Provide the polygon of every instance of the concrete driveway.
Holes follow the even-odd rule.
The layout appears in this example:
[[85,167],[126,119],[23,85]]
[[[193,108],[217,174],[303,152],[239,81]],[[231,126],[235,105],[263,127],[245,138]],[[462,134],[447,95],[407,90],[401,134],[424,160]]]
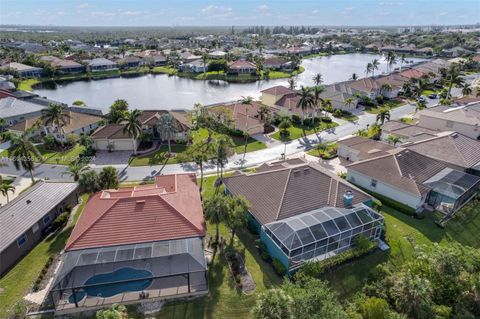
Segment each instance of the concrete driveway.
[[127,165],[129,161],[129,159],[132,153],[129,151],[115,151],[111,152],[105,151],[97,151],[95,156],[91,163],[92,166],[111,165]]

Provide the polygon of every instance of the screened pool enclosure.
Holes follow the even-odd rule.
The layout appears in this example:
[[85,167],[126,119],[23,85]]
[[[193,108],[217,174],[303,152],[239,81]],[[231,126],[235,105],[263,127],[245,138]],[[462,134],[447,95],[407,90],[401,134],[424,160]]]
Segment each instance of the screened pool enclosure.
[[361,204],[353,208],[347,209],[331,207],[326,207],[267,224],[262,227],[265,234],[263,239],[272,256],[278,258],[290,270],[297,268],[305,261],[316,259],[321,260],[349,248],[354,238],[360,234],[371,240],[380,238],[384,223],[384,217],[365,205]]
[[143,299],[176,297],[204,293],[208,292],[206,267],[202,237],[184,239],[90,249],[74,250],[66,252],[62,261],[61,267],[50,292],[50,301],[57,311],[90,307],[98,307],[110,304],[134,302]]

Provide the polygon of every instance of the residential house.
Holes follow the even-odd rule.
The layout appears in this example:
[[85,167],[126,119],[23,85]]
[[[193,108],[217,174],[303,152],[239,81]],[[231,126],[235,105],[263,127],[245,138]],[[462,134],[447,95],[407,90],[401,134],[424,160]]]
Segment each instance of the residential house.
[[105,190],[96,193],[90,197],[67,242],[58,271],[49,291],[49,296],[54,306],[56,315],[61,315],[91,311],[118,303],[126,304],[187,298],[208,294],[208,280],[204,241],[206,229],[198,187],[195,174],[181,174],[156,176],[154,184]]
[[39,180],[34,185],[27,189],[10,202],[0,208],[0,275],[2,275],[18,262],[21,258],[37,245],[38,242],[42,240],[49,231],[52,223],[57,217],[67,209],[75,206],[78,202],[77,184],[68,182],[43,181]]
[[150,61],[151,64],[155,66],[163,66],[167,64],[167,59],[165,56],[161,55],[155,55],[145,59],[148,61]]
[[257,73],[257,69],[255,64],[251,62],[244,60],[238,60],[233,62],[228,65],[228,71],[226,71],[230,74],[234,74],[238,75],[245,74],[256,75]]
[[249,105],[243,104],[238,101],[231,103],[227,103],[223,105],[217,105],[208,107],[208,112],[214,115],[217,110],[222,109],[222,111],[226,109],[231,115],[233,121],[232,128],[238,130],[249,133],[249,135],[260,134],[264,132],[264,122],[260,119],[259,112],[262,104],[257,102],[253,102]]
[[316,164],[305,164],[300,158],[287,161],[263,165],[257,168],[256,173],[246,173],[236,172],[230,177],[224,179],[227,194],[244,196],[251,204],[247,217],[249,223],[257,230],[271,257],[279,260],[290,274],[300,267],[306,262],[325,259],[349,248],[355,235],[362,234],[371,240],[379,239],[383,228],[383,217],[370,208],[372,197],[336,175],[332,174]]
[[352,162],[362,161],[367,159],[384,155],[388,154],[388,152],[396,148],[391,145],[370,139],[356,136],[351,136],[337,141],[338,147],[337,152],[338,156]]
[[378,82],[377,84],[376,79],[368,77],[370,78],[364,78],[357,80],[353,81],[349,81],[348,84],[353,92],[360,95],[365,96],[371,99],[374,99],[379,93],[380,86]]
[[266,58],[263,63],[264,68],[267,69],[272,69],[278,71],[291,71],[293,70],[292,63],[283,58],[274,56],[272,57]]
[[31,66],[16,62],[13,62],[2,65],[1,69],[11,69],[17,72],[20,77],[26,77],[24,78],[35,77],[41,77],[43,73],[43,69],[41,68]]
[[438,106],[431,108],[422,110],[417,113],[415,117],[418,118],[418,124],[419,126],[435,130],[446,131],[454,131],[474,139],[480,139],[480,103],[475,103],[477,104],[465,105],[456,107],[444,106]]
[[143,61],[139,57],[133,56],[127,56],[123,58],[118,60],[117,61],[117,65],[121,68],[126,69],[137,68],[143,65]]
[[[401,91],[405,83],[409,81],[409,79],[403,76],[398,73],[393,73],[386,76],[381,76],[375,79],[379,87],[379,94],[387,98],[396,98]],[[389,89],[385,88],[389,85]]]
[[[320,98],[325,99],[329,99],[332,105],[333,109],[338,109],[346,111],[350,111],[355,110],[358,104],[358,100],[354,94],[354,90],[351,89],[347,82],[339,82],[334,84],[328,85],[324,87],[324,91],[320,94]],[[350,103],[347,103],[348,99],[352,99]]]
[[45,106],[9,96],[4,98],[0,98],[0,118],[2,118],[6,121],[7,125],[13,125],[24,120],[34,118],[40,116]]
[[423,127],[417,125],[413,125],[409,124],[399,121],[393,120],[385,122],[382,126],[382,130],[381,139],[386,140],[391,135],[398,136],[401,140],[399,144],[408,143],[424,140],[430,138],[437,136],[438,130],[434,130]]
[[183,110],[143,110],[141,115],[139,119],[142,124],[143,131],[151,130],[153,134],[153,140],[164,140],[158,127],[158,124],[161,116],[168,113],[175,119],[175,121],[177,132],[175,133],[174,140],[179,140],[186,141],[191,127],[187,112]]
[[85,71],[85,66],[74,61],[61,59],[53,56],[41,56],[40,60],[48,62],[52,67],[54,69],[59,73],[68,74],[81,73]]
[[198,59],[191,62],[186,63],[182,64],[178,67],[180,71],[185,72],[202,73],[207,71],[208,69],[208,65],[204,63],[202,59]]
[[442,52],[442,54],[448,57],[456,57],[468,55],[474,53],[473,51],[457,46],[449,49],[444,49]]
[[213,51],[208,53],[208,57],[211,59],[221,59],[225,58],[225,57],[227,53],[223,51],[217,50]]
[[200,56],[193,54],[190,52],[182,52],[179,54],[181,61],[182,59],[183,63],[187,64],[194,61],[202,59],[202,56]]
[[116,63],[107,59],[103,58],[96,58],[88,62],[89,70],[92,72],[107,71],[118,70],[118,67]]
[[47,126],[43,125],[41,118],[41,116],[34,117],[18,122],[10,127],[9,130],[15,133],[21,134],[30,129],[32,136],[38,135],[47,136],[45,135],[51,136],[60,141],[65,141],[67,135],[72,134],[78,134],[76,135],[84,134],[88,135],[96,130],[103,120],[103,117],[84,113],[75,112],[69,109],[69,110],[65,112],[67,115],[65,124],[61,129],[53,125]]
[[125,124],[108,124],[99,128],[94,132],[90,135],[93,141],[93,147],[95,150],[122,151],[130,151],[134,152],[138,146],[138,141],[135,141],[129,133],[125,131]]
[[11,91],[15,90],[16,89],[15,84],[11,81],[13,80],[13,76],[9,75],[3,75],[1,76],[0,77],[0,90]]
[[274,107],[279,100],[285,95],[290,94],[296,94],[296,91],[280,85],[279,86],[275,86],[261,91],[261,100],[262,104],[272,107]]
[[410,80],[411,79],[419,79],[423,77],[428,76],[428,72],[423,72],[417,69],[408,69],[406,70],[401,71],[403,72],[397,73],[401,76]]
[[420,212],[426,208],[438,210],[447,213],[453,213],[470,200],[480,186],[480,177],[458,170],[453,166],[418,153],[408,149],[397,149],[391,151],[387,154],[357,162],[347,165],[347,180],[352,183],[370,191],[385,196],[410,207],[414,211]]
[[261,91],[261,103],[270,107],[274,113],[279,114],[295,115],[299,116],[312,117],[317,111],[311,107],[303,112],[298,106],[300,98],[297,93],[297,91],[281,86],[277,86]]

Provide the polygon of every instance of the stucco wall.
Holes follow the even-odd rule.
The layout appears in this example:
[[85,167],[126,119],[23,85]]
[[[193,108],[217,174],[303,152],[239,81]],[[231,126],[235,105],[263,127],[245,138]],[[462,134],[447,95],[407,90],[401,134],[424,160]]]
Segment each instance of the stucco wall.
[[420,114],[419,121],[418,125],[424,127],[432,129],[436,129],[444,131],[455,131],[459,133],[467,136],[471,138],[476,139],[480,136],[480,128],[478,127],[457,122],[451,122],[452,125],[447,126],[447,122],[450,122],[444,119],[440,119],[427,116]]
[[358,161],[360,160],[359,155],[359,151],[353,149],[341,143],[338,143],[338,148],[337,152],[338,156],[339,156],[346,159],[348,158],[348,160],[353,162]]
[[406,192],[400,189],[377,180],[377,184],[376,187],[372,187],[371,182],[372,178],[364,175],[355,171],[351,169],[348,169],[347,174],[347,180],[357,185],[376,193],[383,195],[394,200],[404,204],[414,209],[418,208],[423,204],[424,200],[419,196],[412,194]]
[[264,104],[268,106],[274,106],[277,101],[277,98],[273,95],[268,94],[266,93],[262,93],[261,97],[261,101],[263,105]]

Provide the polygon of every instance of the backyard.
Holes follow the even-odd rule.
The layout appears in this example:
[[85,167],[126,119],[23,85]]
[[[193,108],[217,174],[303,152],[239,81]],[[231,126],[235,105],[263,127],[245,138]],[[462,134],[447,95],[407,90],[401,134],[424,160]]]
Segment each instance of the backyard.
[[334,122],[330,123],[320,121],[315,127],[304,125],[293,123],[291,125],[287,130],[290,133],[288,137],[282,137],[280,134],[280,130],[270,135],[271,138],[281,141],[286,141],[284,142],[295,140],[311,134],[318,133],[324,130],[338,126],[338,124]]

